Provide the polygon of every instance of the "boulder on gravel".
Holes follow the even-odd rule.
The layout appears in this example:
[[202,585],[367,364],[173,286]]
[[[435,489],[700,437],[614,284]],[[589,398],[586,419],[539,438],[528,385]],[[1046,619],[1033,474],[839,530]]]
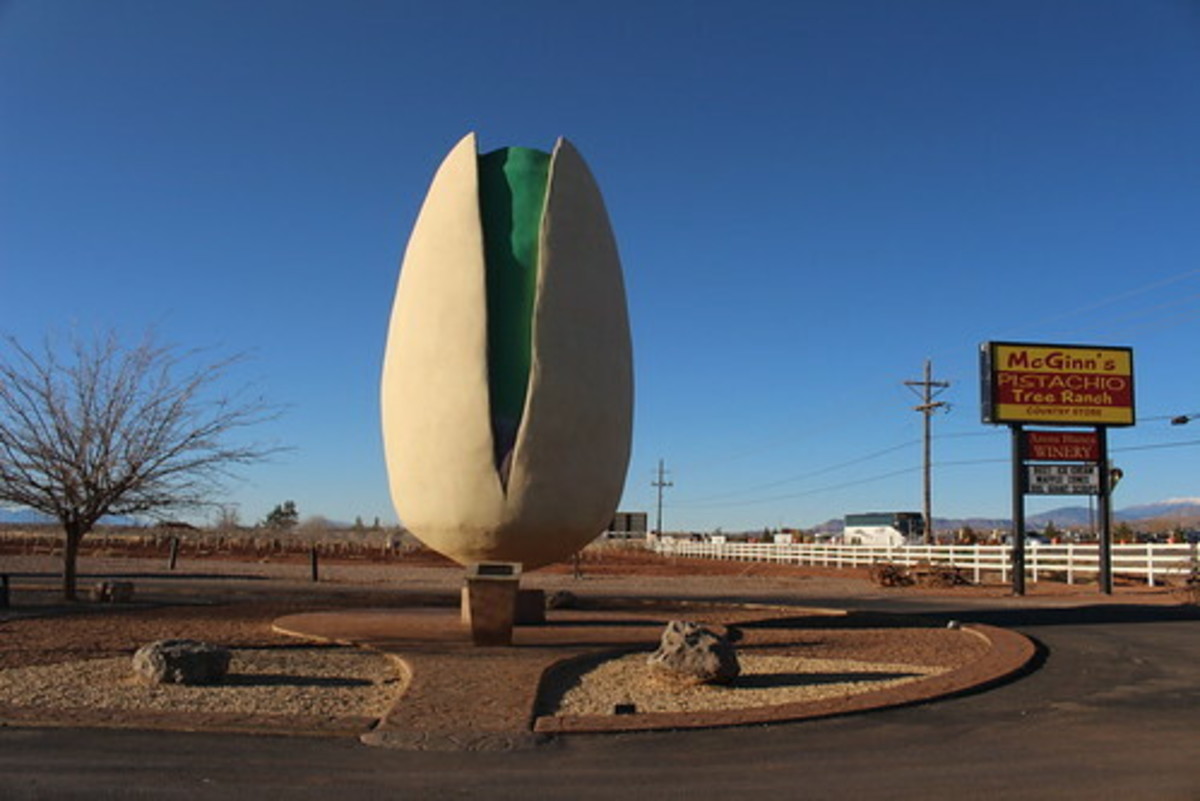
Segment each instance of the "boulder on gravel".
[[648,660],[649,667],[660,677],[684,684],[723,684],[732,682],[740,673],[740,667],[734,647],[728,638],[694,622],[676,620],[669,622],[661,637],[660,647]]
[[545,596],[545,607],[547,610],[560,609],[571,609],[578,608],[578,602],[579,600],[575,594],[568,590],[558,590]]
[[134,673],[144,681],[155,684],[171,683],[190,685],[219,684],[227,674],[231,656],[230,651],[222,646],[190,639],[166,639],[144,645],[135,652],[132,662]]

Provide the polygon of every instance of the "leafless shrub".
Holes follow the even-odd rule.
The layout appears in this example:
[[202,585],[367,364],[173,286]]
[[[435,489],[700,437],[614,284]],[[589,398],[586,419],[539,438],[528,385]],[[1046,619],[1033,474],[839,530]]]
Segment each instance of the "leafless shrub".
[[869,577],[872,582],[884,587],[910,586],[915,582],[905,566],[887,562],[877,562],[869,568]]
[[971,583],[960,568],[942,564],[927,564],[921,566],[917,573],[917,580],[923,586],[935,588],[946,588],[967,585]]

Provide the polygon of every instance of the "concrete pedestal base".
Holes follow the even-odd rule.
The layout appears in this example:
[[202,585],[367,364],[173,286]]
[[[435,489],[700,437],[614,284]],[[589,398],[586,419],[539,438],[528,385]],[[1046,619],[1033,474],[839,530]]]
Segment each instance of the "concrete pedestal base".
[[546,623],[546,604],[545,591],[538,589],[518,589],[516,601],[516,614],[515,621],[517,625],[542,625]]
[[468,566],[466,580],[462,592],[461,612],[463,623],[470,628],[473,644],[480,646],[506,646],[512,644],[512,630],[517,618],[517,603],[521,565],[512,563],[480,563]]
[[[481,588],[479,582],[474,585],[468,582],[461,590],[460,612],[463,625],[471,629],[473,641],[478,645],[511,644],[512,625],[531,626],[546,624],[545,603],[545,591],[538,589],[516,589],[513,599],[513,614],[511,622],[506,623],[502,619],[504,610],[510,602],[506,589],[496,586]],[[507,625],[508,634],[502,633]]]

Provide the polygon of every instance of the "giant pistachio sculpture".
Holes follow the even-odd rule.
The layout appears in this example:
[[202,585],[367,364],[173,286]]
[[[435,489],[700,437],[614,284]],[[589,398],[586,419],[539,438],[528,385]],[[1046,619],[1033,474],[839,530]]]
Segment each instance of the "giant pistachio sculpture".
[[561,138],[551,153],[509,147],[479,156],[473,133],[454,146],[437,171],[408,242],[392,314],[382,380],[383,433],[393,501],[402,522],[427,545],[461,563],[494,560],[522,562],[527,569],[565,558],[595,537],[611,519],[621,493],[629,456],[632,416],[631,345],[620,262],[603,201],[591,173],[575,149]]

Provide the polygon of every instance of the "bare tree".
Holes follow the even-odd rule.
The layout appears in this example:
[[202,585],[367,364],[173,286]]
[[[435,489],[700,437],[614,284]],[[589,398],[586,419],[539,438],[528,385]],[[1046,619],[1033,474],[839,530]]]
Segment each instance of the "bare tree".
[[238,504],[232,503],[230,504],[222,504],[217,507],[213,527],[218,531],[234,532],[241,528],[241,519]]
[[156,343],[153,334],[128,347],[112,332],[91,341],[72,334],[62,346],[48,337],[39,350],[28,349],[10,335],[0,342],[0,504],[26,507],[53,517],[61,524],[65,538],[62,588],[65,599],[76,600],[76,564],[80,541],[105,515],[145,515],[210,506],[233,467],[259,461],[279,448],[231,441],[240,430],[277,416],[277,409],[240,391],[228,394],[221,389],[238,357],[206,362],[199,353]]

